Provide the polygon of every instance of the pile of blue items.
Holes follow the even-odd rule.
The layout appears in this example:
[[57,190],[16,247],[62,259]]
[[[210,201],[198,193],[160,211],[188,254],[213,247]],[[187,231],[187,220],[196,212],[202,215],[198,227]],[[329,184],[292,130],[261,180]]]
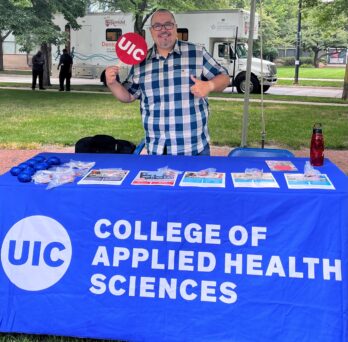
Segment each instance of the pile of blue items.
[[37,171],[42,170],[46,170],[53,166],[56,166],[61,164],[60,158],[53,156],[47,158],[40,156],[36,156],[16,166],[11,168],[10,172],[13,176],[17,176],[18,180],[21,182],[30,182],[33,176]]

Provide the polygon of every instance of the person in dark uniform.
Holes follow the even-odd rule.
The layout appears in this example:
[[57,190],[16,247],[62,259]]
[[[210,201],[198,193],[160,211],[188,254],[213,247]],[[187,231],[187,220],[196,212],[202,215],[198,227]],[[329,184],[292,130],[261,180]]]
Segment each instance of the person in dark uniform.
[[68,53],[67,49],[63,49],[63,53],[60,58],[58,69],[60,68],[59,79],[60,87],[59,91],[64,91],[64,83],[66,79],[66,91],[70,91],[70,81],[72,73],[72,70],[73,60],[69,53]]
[[34,55],[32,59],[32,88],[34,91],[36,87],[37,77],[39,78],[39,89],[44,90],[46,89],[43,86],[43,73],[44,69],[43,69],[45,62],[43,55],[41,51],[39,51]]

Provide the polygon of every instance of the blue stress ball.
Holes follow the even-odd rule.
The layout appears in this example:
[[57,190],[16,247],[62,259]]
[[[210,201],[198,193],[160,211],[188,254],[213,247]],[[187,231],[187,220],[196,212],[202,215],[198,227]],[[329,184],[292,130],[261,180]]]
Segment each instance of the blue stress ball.
[[36,169],[34,170],[45,170],[49,167],[48,163],[44,162],[40,162],[36,164],[35,164],[34,168]]
[[30,166],[27,162],[24,162],[18,165],[18,168],[19,166],[22,170],[27,167]]
[[36,160],[36,162],[41,162],[45,161],[46,158],[42,156],[36,156],[32,158],[32,160]]
[[34,159],[30,159],[25,162],[29,165],[29,166],[34,167],[34,166],[37,162],[38,161]]
[[30,174],[25,172],[21,172],[17,177],[20,182],[30,182],[32,178]]
[[22,173],[26,173],[30,175],[30,176],[34,174],[35,173],[35,169],[33,167],[29,167],[29,166],[25,168],[20,172]]
[[11,175],[16,176],[18,176],[19,172],[20,174],[22,170],[22,168],[18,167],[12,167],[10,171]]
[[57,157],[56,157],[52,156],[54,157],[50,157],[47,159],[47,163],[50,165],[60,165],[61,163],[60,159]]

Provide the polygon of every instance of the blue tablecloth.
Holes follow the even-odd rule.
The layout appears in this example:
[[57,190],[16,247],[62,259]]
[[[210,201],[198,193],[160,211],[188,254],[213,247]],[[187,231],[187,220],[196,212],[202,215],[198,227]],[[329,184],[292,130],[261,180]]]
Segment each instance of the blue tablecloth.
[[[121,186],[79,185],[75,182],[49,190],[45,186],[19,182],[8,173],[0,177],[0,234],[1,256],[0,281],[0,331],[118,339],[134,341],[189,341],[284,342],[305,341],[322,342],[347,341],[348,276],[348,178],[328,159],[320,170],[332,180],[336,190],[291,190],[287,188],[283,172],[272,172],[281,188],[233,188],[230,172],[243,172],[247,168],[269,170],[263,158],[186,157],[80,154],[44,154],[59,156],[64,163],[70,160],[96,161],[96,168],[122,168],[131,171]],[[174,187],[154,186],[135,186],[130,183],[140,170],[155,170],[164,166],[181,171],[198,171],[209,167],[226,173],[226,188],[179,187],[180,175]],[[290,159],[302,173],[306,158]]]

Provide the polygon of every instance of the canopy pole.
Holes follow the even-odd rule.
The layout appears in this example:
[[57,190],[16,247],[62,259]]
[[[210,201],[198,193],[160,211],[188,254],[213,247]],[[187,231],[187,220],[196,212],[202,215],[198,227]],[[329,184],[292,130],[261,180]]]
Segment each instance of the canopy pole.
[[261,68],[261,119],[261,130],[262,128],[261,137],[261,147],[264,148],[265,144],[266,130],[264,110],[264,90],[263,92],[264,86],[264,79],[263,74],[264,76],[263,65],[263,25],[262,27],[263,21],[262,4],[262,0],[259,0],[260,10],[259,20],[260,26],[259,24],[260,30],[260,36],[259,34],[260,40],[260,48]]
[[250,90],[251,68],[252,57],[253,43],[253,39],[255,20],[255,14],[256,0],[251,0],[250,9],[249,37],[248,38],[248,48],[247,65],[245,85],[244,104],[243,113],[242,134],[241,147],[247,147],[247,134],[248,122],[249,106]]

